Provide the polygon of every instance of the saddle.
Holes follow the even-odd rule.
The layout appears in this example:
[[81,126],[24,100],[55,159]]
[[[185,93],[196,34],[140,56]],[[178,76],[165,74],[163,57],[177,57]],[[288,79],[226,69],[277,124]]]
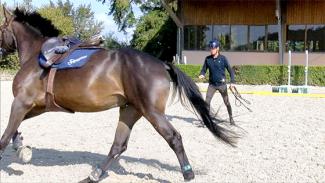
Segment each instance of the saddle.
[[64,38],[55,37],[51,38],[44,42],[41,48],[41,53],[46,60],[46,62],[41,64],[44,69],[49,70],[47,77],[44,81],[46,82],[46,94],[45,98],[46,102],[46,112],[52,111],[74,113],[72,110],[63,108],[56,103],[53,91],[53,85],[56,72],[58,68],[52,67],[55,64],[59,64],[66,57],[76,49],[85,48],[100,48],[99,46],[103,43],[104,39],[99,35],[98,36],[94,36],[89,40],[85,42],[81,42],[81,41],[75,38],[71,38],[63,37]]

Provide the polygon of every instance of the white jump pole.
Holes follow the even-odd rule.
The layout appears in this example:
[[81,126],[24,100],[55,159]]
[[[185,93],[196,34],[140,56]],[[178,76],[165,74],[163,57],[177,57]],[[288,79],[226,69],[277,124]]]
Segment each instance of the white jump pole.
[[288,56],[289,54],[288,63],[288,86],[292,85],[291,84],[291,50],[289,50]]
[[306,53],[306,57],[305,70],[305,86],[309,85],[308,84],[308,62],[309,64],[308,50],[306,50],[305,53]]

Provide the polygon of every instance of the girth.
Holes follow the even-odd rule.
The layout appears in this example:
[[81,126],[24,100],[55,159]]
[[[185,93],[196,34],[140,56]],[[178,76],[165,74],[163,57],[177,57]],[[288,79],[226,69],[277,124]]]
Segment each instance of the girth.
[[43,80],[46,81],[46,96],[45,94],[46,109],[44,109],[48,112],[52,111],[55,112],[63,112],[74,113],[74,111],[62,107],[55,102],[55,98],[54,94],[53,89],[54,80],[57,69],[58,68],[51,68],[48,74],[47,79]]
[[52,111],[55,112],[63,112],[74,113],[74,111],[66,108],[62,107],[55,102],[55,96],[53,90],[53,86],[55,77],[57,70],[58,69],[54,67],[50,67],[54,64],[57,64],[75,50],[79,48],[100,48],[100,47],[93,45],[87,45],[85,43],[79,44],[78,44],[74,46],[66,52],[62,54],[57,54],[50,58],[47,62],[48,63],[48,67],[44,69],[49,69],[49,71],[45,79],[44,78],[44,82],[46,82],[46,93],[45,97],[46,109],[44,109],[48,112]]

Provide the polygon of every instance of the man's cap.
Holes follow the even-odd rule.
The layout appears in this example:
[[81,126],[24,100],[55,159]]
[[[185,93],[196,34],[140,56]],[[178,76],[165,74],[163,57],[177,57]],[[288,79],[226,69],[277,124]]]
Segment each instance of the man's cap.
[[210,49],[219,47],[220,46],[220,42],[216,39],[214,39],[209,42],[209,47]]

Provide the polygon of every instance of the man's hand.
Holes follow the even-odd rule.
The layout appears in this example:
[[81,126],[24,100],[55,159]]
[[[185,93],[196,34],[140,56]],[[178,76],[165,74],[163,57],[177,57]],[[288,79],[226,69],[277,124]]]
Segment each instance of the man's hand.
[[206,77],[203,75],[199,75],[199,79],[202,79]]

